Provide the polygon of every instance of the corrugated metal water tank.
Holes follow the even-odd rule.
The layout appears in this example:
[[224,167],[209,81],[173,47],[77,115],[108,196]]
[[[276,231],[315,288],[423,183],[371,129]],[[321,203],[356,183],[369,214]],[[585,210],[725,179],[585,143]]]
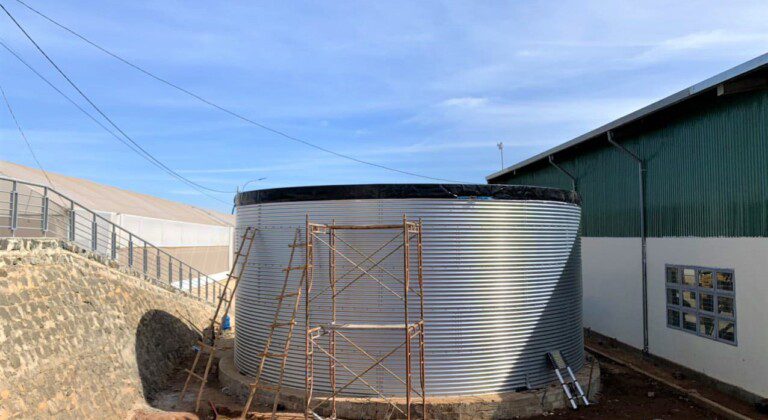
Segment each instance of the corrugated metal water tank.
[[[557,348],[576,371],[584,365],[581,301],[582,297],[579,234],[580,204],[577,193],[562,190],[509,185],[391,184],[284,188],[243,192],[237,198],[237,234],[250,225],[259,229],[236,299],[236,367],[244,374],[255,376],[284,277],[283,269],[288,263],[291,243],[297,227],[303,231],[307,214],[315,223],[378,224],[401,223],[403,215],[423,222],[427,394],[432,395],[468,395],[517,390],[528,386],[537,387],[556,379],[547,364],[546,353]],[[402,303],[377,283],[364,278],[346,291],[339,307],[339,322],[402,322]],[[302,302],[285,375],[286,386],[304,389],[304,310]],[[373,357],[380,357],[403,341],[403,332],[360,331],[347,333]],[[394,235],[392,231],[340,232],[340,238],[370,254]],[[364,376],[367,382],[388,395],[403,395],[404,386],[379,367]],[[337,355],[355,372],[363,371],[373,361],[347,345],[337,344]],[[321,393],[329,391],[326,360],[316,353],[315,390]],[[328,281],[327,251],[318,253],[314,277],[315,291]],[[402,256],[372,268],[370,272],[386,277],[385,270],[402,274]],[[404,378],[405,355],[400,351],[386,360],[385,366]],[[312,305],[313,321],[329,321],[328,300],[320,299]],[[343,395],[368,396],[375,394],[361,382],[346,388]],[[262,379],[275,382],[280,369],[275,362],[267,365]],[[278,353],[285,340],[285,330],[278,330],[272,352]],[[337,366],[337,387],[354,376]],[[300,248],[294,265],[304,264],[304,250]],[[342,258],[337,258],[339,274],[346,272]],[[300,275],[294,275],[289,287],[296,289]],[[359,255],[349,254],[357,262],[365,259]],[[418,385],[418,368],[414,369],[414,382]],[[288,309],[282,319],[289,319]]]

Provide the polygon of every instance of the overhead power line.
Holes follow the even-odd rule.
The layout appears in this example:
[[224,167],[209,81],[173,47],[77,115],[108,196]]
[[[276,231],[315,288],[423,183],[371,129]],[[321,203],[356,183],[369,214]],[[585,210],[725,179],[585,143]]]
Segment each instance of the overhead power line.
[[29,10],[95,48],[117,60],[152,78],[189,96],[209,106],[252,125],[289,140],[300,143],[306,146],[335,156],[362,164],[406,175],[435,181],[454,182],[462,182],[454,180],[430,176],[391,167],[357,158],[353,156],[335,151],[289,134],[256,121],[228,108],[218,104],[183,87],[153,73],[92,41],[69,27],[62,24],[38,10],[30,6],[21,0],[15,0]]
[[[97,118],[86,110],[79,104],[71,98],[25,60],[15,51],[11,48],[0,38],[0,45],[13,56],[50,87],[54,90],[76,108],[90,119],[101,128],[135,152],[140,154],[138,151],[133,149],[134,146],[114,132]],[[229,205],[230,203],[208,193],[197,189],[202,194],[222,203]]]
[[11,105],[1,84],[0,87],[0,92],[11,116],[18,130],[30,153],[33,159],[36,163],[38,167],[41,171],[51,187],[55,187],[48,174],[42,165],[32,147],[30,142],[20,124],[18,121]]
[[25,36],[54,68],[78,93],[100,115],[116,130],[135,147],[134,152],[141,151],[140,155],[164,171],[177,179],[198,190],[205,190],[218,193],[232,194],[235,191],[225,191],[210,188],[195,182],[181,175],[166,165],[141,146],[123,130],[84,93],[74,82],[53,60],[41,47],[5,7],[0,3],[0,7]]

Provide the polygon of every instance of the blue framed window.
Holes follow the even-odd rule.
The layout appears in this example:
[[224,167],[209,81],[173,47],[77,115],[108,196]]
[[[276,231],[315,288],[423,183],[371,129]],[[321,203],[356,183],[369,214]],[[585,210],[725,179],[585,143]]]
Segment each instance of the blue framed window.
[[668,327],[691,333],[706,338],[733,345],[737,345],[735,283],[734,269],[674,265],[665,265],[666,306],[666,318]]

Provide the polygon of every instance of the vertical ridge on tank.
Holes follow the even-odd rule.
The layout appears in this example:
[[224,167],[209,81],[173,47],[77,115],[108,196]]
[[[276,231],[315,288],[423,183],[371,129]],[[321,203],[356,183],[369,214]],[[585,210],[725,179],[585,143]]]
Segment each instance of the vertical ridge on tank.
[[[402,216],[423,221],[427,384],[427,395],[466,395],[511,391],[528,385],[539,387],[555,379],[546,362],[546,352],[557,348],[576,371],[583,366],[580,247],[578,234],[581,212],[578,197],[572,192],[533,187],[480,185],[474,186],[431,185],[364,186],[308,187],[243,192],[238,198],[237,227],[255,226],[260,229],[237,293],[235,363],[241,372],[254,376],[276,303],[274,297],[283,283],[282,271],[289,256],[289,244],[296,228],[303,229],[307,213],[318,223],[357,224],[386,224],[402,222]],[[402,304],[387,298],[374,281],[357,285],[355,297],[339,309],[339,319],[364,319],[373,311],[378,321],[390,315],[394,321],[402,317]],[[293,340],[285,375],[285,386],[304,388],[304,340]],[[374,356],[402,342],[402,336],[390,338],[381,333],[362,332],[354,339]],[[364,378],[389,395],[400,395],[403,385],[375,368]],[[389,238],[350,234],[344,238],[358,248],[371,251]],[[327,363],[317,358],[315,378],[317,392],[328,392]],[[351,349],[347,355],[350,365],[364,368],[372,362]],[[319,257],[314,284],[327,283],[327,263]],[[369,396],[373,393],[362,384],[345,389],[344,396]],[[385,365],[394,372],[404,372],[404,358],[395,354]],[[274,382],[279,369],[266,367],[263,379]],[[319,301],[312,314],[321,314],[325,304]],[[297,332],[303,333],[303,319],[298,319]],[[336,383],[347,382],[339,371]]]

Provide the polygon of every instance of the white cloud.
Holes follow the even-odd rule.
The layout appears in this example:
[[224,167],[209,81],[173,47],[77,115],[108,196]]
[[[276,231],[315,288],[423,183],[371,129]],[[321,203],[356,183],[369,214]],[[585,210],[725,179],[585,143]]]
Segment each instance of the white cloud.
[[[174,82],[253,119],[330,149],[404,170],[480,181],[499,164],[495,143],[502,140],[509,149],[506,162],[523,159],[763,52],[768,44],[768,4],[763,0],[734,0],[727,4],[654,0],[466,3],[458,2],[420,2],[313,5],[284,3],[197,5],[179,0],[123,2],[98,2],[39,0],[37,7],[100,44]],[[283,139],[211,110],[115,61],[12,3],[11,10],[45,48],[114,120],[173,169],[182,168],[205,185],[235,186],[253,178],[270,177],[258,187],[327,183],[415,181],[414,178],[330,156]],[[6,74],[12,101],[43,163],[60,165],[61,172],[75,174],[87,170],[110,179],[126,179],[124,186],[139,190],[158,191],[174,199],[196,202],[208,199],[167,176],[92,125],[14,61],[0,60],[0,73]],[[0,26],[0,35],[42,70],[48,69],[18,31]],[[0,138],[17,139],[11,122],[0,117]],[[17,147],[2,158],[29,159],[24,147]]]
[[460,101],[458,106],[446,107],[443,101],[411,118],[406,122],[422,125],[461,128],[487,129],[491,128],[511,130],[525,126],[576,123],[596,126],[622,116],[652,102],[657,98],[640,97],[586,98],[582,99],[566,97],[562,99],[540,100],[533,99],[500,101],[496,100],[470,101],[471,106],[466,106]]
[[706,31],[698,31],[663,40],[635,57],[632,60],[645,63],[666,60],[693,52],[698,53],[714,50],[719,54],[728,54],[734,51],[743,51],[756,48],[763,51],[768,43],[768,32],[741,32],[730,30],[717,29]]
[[438,104],[441,106],[449,107],[468,108],[475,108],[483,106],[488,103],[488,99],[481,97],[459,97],[455,98],[451,98],[443,101]]

